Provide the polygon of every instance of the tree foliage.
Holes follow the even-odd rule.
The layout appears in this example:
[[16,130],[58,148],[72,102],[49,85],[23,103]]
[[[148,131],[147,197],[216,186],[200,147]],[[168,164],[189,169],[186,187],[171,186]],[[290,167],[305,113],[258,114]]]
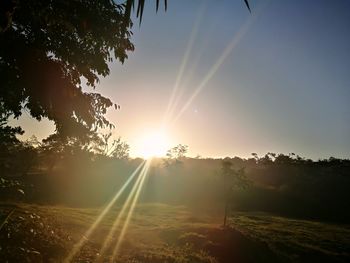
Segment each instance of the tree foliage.
[[225,158],[222,162],[221,173],[224,179],[226,187],[228,187],[230,191],[233,187],[244,188],[245,188],[249,186],[250,182],[246,176],[245,174],[245,170],[244,168],[236,169],[233,168],[233,164],[229,158]]
[[171,159],[176,159],[180,160],[180,159],[184,158],[188,150],[188,146],[187,145],[179,144],[178,145],[172,148],[167,151],[166,156]]
[[245,169],[243,168],[237,170],[233,168],[233,164],[229,158],[225,158],[222,162],[221,173],[223,177],[224,181],[224,185],[225,189],[224,188],[225,198],[225,207],[224,220],[223,225],[226,226],[226,223],[229,210],[229,205],[233,188],[245,188],[249,186],[250,185],[250,181],[248,179],[245,174]]
[[166,156],[167,157],[163,159],[163,164],[168,167],[175,164],[176,165],[182,164],[182,160],[185,158],[188,151],[188,147],[187,145],[179,144],[177,146],[173,147],[167,151]]
[[111,132],[104,134],[98,134],[96,143],[94,145],[93,151],[96,153],[106,157],[111,157],[117,159],[128,159],[129,157],[129,152],[130,148],[128,144],[126,142],[122,141],[120,137],[119,136],[116,140],[112,138],[112,134]]
[[186,154],[188,151],[188,147],[187,145],[179,144],[178,145],[168,150],[166,154],[166,159],[164,159],[164,162],[165,166],[169,166],[172,164],[181,164],[183,159],[185,158]]
[[0,102],[3,106],[2,110],[17,117],[21,115],[23,109],[27,109],[33,117],[39,120],[45,117],[55,122],[58,132],[65,135],[74,134],[82,134],[89,130],[93,130],[99,127],[111,126],[110,122],[104,116],[108,107],[113,106],[112,101],[98,93],[84,91],[82,80],[85,80],[86,85],[95,88],[100,78],[110,74],[108,63],[115,59],[123,63],[127,57],[127,52],[135,50],[130,40],[131,34],[130,29],[132,25],[129,16],[125,16],[125,5],[109,0],[96,1],[90,0],[55,1],[39,0],[27,1],[19,0],[17,1],[2,1],[1,6],[0,57]]
[[8,147],[12,146],[14,144],[18,143],[19,141],[16,136],[17,135],[21,135],[25,132],[19,127],[12,127],[8,125],[8,119],[10,115],[10,113],[6,112],[3,108],[2,104],[0,102],[0,152],[2,152],[7,151]]
[[[114,105],[112,101],[98,93],[84,91],[82,80],[89,86],[95,89],[100,77],[104,77],[110,73],[108,63],[117,60],[123,63],[127,57],[127,52],[135,49],[130,40],[132,23],[130,17],[132,9],[136,7],[136,14],[141,24],[145,4],[146,0],[127,0],[123,3],[119,4],[112,0],[33,0],[29,1],[21,0],[2,0],[0,4],[0,76],[1,80],[0,95],[1,110],[8,114],[13,114],[17,119],[22,113],[23,109],[28,110],[31,116],[39,120],[45,117],[55,122],[58,134],[68,136],[72,134],[81,135],[90,130],[95,130],[99,127],[113,127],[105,117],[106,109]],[[158,12],[160,0],[156,0],[156,9]],[[167,0],[164,0],[164,8],[167,9]],[[247,7],[250,11],[248,1],[244,0]],[[114,104],[116,109],[119,105]]]
[[24,131],[19,127],[12,127],[8,125],[8,114],[0,114],[0,172],[4,174],[11,174],[13,175],[26,174],[33,165],[37,160],[37,153],[34,148],[37,141],[35,137],[33,137],[23,142],[17,139],[16,135],[21,135]]

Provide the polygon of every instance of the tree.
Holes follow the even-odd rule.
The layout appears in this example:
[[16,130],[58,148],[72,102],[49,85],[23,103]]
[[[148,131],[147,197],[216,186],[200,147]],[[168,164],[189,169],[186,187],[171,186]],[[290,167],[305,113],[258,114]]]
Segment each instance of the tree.
[[8,125],[8,121],[9,113],[4,112],[2,103],[0,103],[0,170],[3,173],[9,173],[11,166],[12,162],[15,158],[14,159],[14,154],[16,150],[20,145],[20,141],[17,139],[16,135],[20,135],[25,132],[19,127],[12,127]]
[[[4,113],[19,117],[24,109],[28,110],[31,116],[39,120],[45,117],[54,121],[58,134],[68,136],[73,134],[80,135],[84,134],[90,130],[95,130],[99,127],[113,127],[104,115],[108,107],[114,106],[112,101],[98,93],[83,91],[82,79],[85,79],[86,85],[95,88],[101,76],[105,77],[110,73],[108,63],[115,59],[123,63],[127,57],[127,51],[134,51],[134,46],[130,41],[132,23],[130,19],[130,11],[135,1],[128,0],[123,4],[118,4],[111,0],[81,0],[59,1],[35,0],[30,1],[18,0],[5,0],[0,2],[0,75],[1,79],[0,92],[0,100]],[[141,18],[145,1],[138,1],[137,15]],[[115,109],[120,107],[114,103]],[[157,9],[160,4],[157,0]]]
[[127,143],[122,141],[120,137],[119,137],[111,142],[112,134],[110,131],[109,133],[105,134],[98,134],[98,140],[93,149],[93,151],[94,151],[99,154],[106,157],[112,157],[116,159],[128,159],[129,157],[129,151],[130,147]]
[[129,40],[129,32],[122,30],[122,15],[119,6],[109,1],[18,1],[11,17],[11,22],[0,35],[0,72],[2,81],[0,102],[4,104],[4,109],[16,117],[20,116],[23,108],[28,109],[31,115],[38,120],[44,117],[54,121],[59,132],[67,134],[73,132],[81,133],[96,126],[102,127],[109,124],[103,115],[112,104],[110,100],[97,93],[82,92],[81,78],[85,78],[88,86],[96,87],[99,75],[106,76],[109,72],[107,62],[112,60],[111,51],[114,52],[114,57],[123,62],[126,57],[126,51],[134,49]]
[[[28,110],[31,116],[39,120],[46,117],[55,123],[58,134],[64,136],[84,134],[90,130],[96,131],[98,127],[113,127],[105,117],[106,109],[112,106],[116,108],[121,107],[99,93],[83,91],[82,79],[90,87],[95,88],[101,76],[105,77],[110,73],[108,63],[115,59],[123,63],[127,57],[127,52],[135,49],[130,40],[132,23],[130,19],[131,9],[137,4],[137,17],[142,21],[145,0],[127,0],[121,5],[112,0],[60,0],[33,0],[29,1],[21,0],[2,0],[0,4],[0,77],[1,81],[0,90],[0,101],[6,114],[13,114],[16,119],[21,115],[23,109]],[[156,10],[158,10],[160,1],[156,0]],[[164,0],[165,11],[167,8],[167,0]],[[250,11],[248,1],[244,0],[247,7]]]
[[17,159],[15,167],[23,174],[21,175],[25,175],[38,164],[38,148],[40,144],[37,138],[34,135],[25,141],[21,142],[20,147],[18,147],[16,155]]
[[188,146],[187,145],[179,144],[178,145],[168,150],[166,156],[172,159],[176,159],[180,160],[180,159],[184,158],[188,150]]
[[110,132],[106,134],[93,132],[90,132],[82,138],[78,138],[74,136],[63,137],[56,133],[52,134],[42,141],[40,145],[39,150],[41,156],[42,162],[46,164],[48,170],[52,171],[55,166],[62,160],[70,160],[78,158],[78,159],[88,161],[93,161],[99,156],[118,159],[129,159],[129,145],[120,138],[112,140],[112,133]]
[[175,163],[176,164],[180,164],[182,163],[182,159],[184,159],[186,154],[188,150],[188,146],[186,145],[178,144],[178,145],[168,150],[166,154],[167,159],[164,160],[165,165],[168,166]]
[[8,121],[10,114],[10,113],[4,110],[4,106],[0,101],[0,152],[4,152],[8,150],[8,146],[9,147],[17,143],[19,143],[19,141],[16,136],[21,135],[25,132],[19,127],[12,127],[8,125]]
[[80,138],[73,136],[62,136],[56,133],[50,135],[45,139],[43,139],[40,145],[39,150],[42,162],[44,163],[49,171],[52,171],[57,164],[58,163],[64,160],[68,160],[73,161],[73,159],[80,158],[81,160],[90,161],[93,159],[93,150],[95,145],[101,143],[97,133],[90,131]]
[[233,165],[230,159],[231,158],[226,157],[222,162],[221,173],[224,181],[224,185],[225,203],[224,220],[223,224],[225,228],[227,221],[227,217],[229,210],[229,203],[231,199],[231,193],[233,188],[245,188],[249,186],[250,182],[247,177],[246,177],[244,168],[239,169],[237,170],[233,169]]
[[1,114],[1,103],[0,105],[0,170],[3,175],[18,175],[20,174],[25,175],[33,166],[37,160],[37,153],[36,149],[37,145],[37,141],[35,137],[32,137],[26,141],[22,142],[16,136],[25,133],[20,127],[12,127],[8,125],[8,114]]

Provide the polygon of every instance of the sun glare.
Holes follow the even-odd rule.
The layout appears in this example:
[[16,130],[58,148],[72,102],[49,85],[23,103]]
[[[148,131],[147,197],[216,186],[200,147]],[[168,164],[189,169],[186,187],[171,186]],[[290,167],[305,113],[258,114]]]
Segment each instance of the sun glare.
[[153,132],[155,133],[150,133],[146,135],[140,139],[138,144],[137,145],[138,151],[137,151],[139,156],[145,159],[148,159],[154,157],[161,157],[165,156],[167,151],[170,147],[170,143],[168,138],[166,134],[163,132]]

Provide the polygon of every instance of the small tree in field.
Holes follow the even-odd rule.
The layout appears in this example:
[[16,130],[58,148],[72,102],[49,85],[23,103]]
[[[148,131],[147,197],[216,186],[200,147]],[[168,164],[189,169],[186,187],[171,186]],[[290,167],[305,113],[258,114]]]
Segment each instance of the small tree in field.
[[233,188],[245,188],[249,186],[250,185],[250,181],[248,179],[245,174],[245,169],[243,168],[237,170],[232,167],[233,165],[230,159],[229,158],[225,158],[222,163],[221,171],[221,175],[223,176],[224,183],[225,205],[224,218],[224,222],[223,224],[225,228],[227,221],[227,217],[229,210],[229,204],[232,191]]

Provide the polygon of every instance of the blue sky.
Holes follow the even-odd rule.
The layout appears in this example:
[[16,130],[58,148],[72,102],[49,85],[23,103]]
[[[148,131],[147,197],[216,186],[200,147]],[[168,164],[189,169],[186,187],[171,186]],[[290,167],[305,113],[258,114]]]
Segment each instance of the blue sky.
[[[193,45],[176,94],[179,99],[170,120],[174,119],[229,45],[234,41],[232,48],[220,65],[174,123],[168,127],[167,133],[172,144],[183,143],[189,146],[190,154],[214,157],[237,156],[247,157],[253,152],[264,155],[267,151],[288,153],[293,152],[315,159],[333,156],[350,158],[350,1],[342,0],[329,1],[297,0],[250,1],[252,14],[248,12],[242,0],[218,0],[214,1],[198,0],[169,0],[167,13],[161,10],[155,15],[155,3],[147,1],[141,28],[135,19],[133,42],[137,48],[123,65],[116,63],[111,64],[111,75],[101,81],[97,90],[122,105],[121,111],[109,111],[108,116],[116,125],[116,133],[129,142],[133,156],[138,155],[137,144],[138,138],[143,134],[160,128],[182,62],[192,35]],[[36,124],[24,118],[20,121],[27,127],[27,135],[36,134],[43,137],[53,129],[47,122]]]

